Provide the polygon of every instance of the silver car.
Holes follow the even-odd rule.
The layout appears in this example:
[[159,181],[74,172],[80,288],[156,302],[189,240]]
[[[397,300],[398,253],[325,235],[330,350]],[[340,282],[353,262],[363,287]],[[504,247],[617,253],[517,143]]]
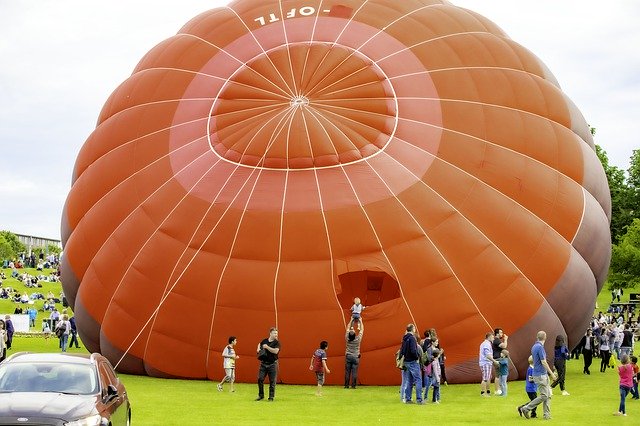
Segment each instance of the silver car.
[[125,388],[108,360],[100,354],[38,353],[23,352],[14,354],[0,364],[0,425],[63,425],[67,426],[122,425],[131,425],[131,408]]

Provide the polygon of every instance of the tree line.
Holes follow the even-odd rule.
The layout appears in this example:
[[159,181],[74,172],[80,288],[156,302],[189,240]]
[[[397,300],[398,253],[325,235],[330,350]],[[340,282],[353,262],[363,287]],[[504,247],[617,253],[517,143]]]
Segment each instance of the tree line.
[[[5,260],[16,260],[21,253],[26,254],[26,246],[18,239],[17,235],[9,231],[4,230],[0,232],[0,264]],[[61,251],[60,247],[54,244],[50,244],[46,247],[34,247],[31,252],[38,258],[41,253],[48,254],[54,253],[58,255]]]
[[[596,152],[603,166],[609,185],[612,203],[612,211],[610,229],[612,241],[612,256],[608,278],[609,288],[628,288],[635,287],[640,281],[640,149],[634,150],[630,158],[630,165],[626,171],[610,164],[606,153],[600,146],[596,145]],[[591,132],[595,135],[595,128]]]

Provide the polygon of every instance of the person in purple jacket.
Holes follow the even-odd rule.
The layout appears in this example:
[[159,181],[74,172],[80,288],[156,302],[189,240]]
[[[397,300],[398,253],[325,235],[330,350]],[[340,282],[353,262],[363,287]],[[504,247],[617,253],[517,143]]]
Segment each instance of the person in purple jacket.
[[557,374],[557,378],[551,385],[552,389],[559,384],[563,396],[567,396],[570,395],[565,389],[566,362],[569,358],[570,354],[563,335],[557,335],[554,347],[554,367]]

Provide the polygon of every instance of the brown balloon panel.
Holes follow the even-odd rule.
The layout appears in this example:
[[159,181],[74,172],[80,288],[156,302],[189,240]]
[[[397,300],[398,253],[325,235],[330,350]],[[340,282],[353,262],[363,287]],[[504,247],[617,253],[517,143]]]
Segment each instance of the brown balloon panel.
[[[88,349],[105,354],[121,371],[151,376],[218,379],[222,373],[221,353],[230,335],[238,338],[237,378],[254,382],[257,366],[254,349],[272,326],[278,327],[281,344],[279,379],[285,383],[314,383],[307,361],[321,340],[329,341],[329,366],[340,370],[354,297],[363,300],[365,328],[359,376],[361,384],[397,384],[399,375],[392,360],[408,323],[415,323],[421,332],[434,327],[445,350],[448,382],[478,382],[478,347],[487,331],[500,326],[507,333],[514,366],[511,377],[523,377],[536,331],[567,335],[570,346],[578,341],[589,321],[610,260],[610,194],[586,122],[543,63],[482,16],[446,2],[422,0],[283,1],[239,0],[196,16],[174,36],[154,46],[106,102],[95,129],[79,152],[62,220],[64,246],[63,287],[76,315],[79,331]],[[327,383],[341,383],[341,374],[332,374]]]

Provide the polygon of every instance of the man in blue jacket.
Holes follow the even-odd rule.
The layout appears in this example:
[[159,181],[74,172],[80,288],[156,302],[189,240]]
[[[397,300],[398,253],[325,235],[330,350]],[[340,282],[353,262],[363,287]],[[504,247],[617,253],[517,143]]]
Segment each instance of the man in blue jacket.
[[410,404],[414,402],[411,399],[413,385],[415,384],[416,390],[416,400],[418,404],[423,404],[422,395],[422,381],[419,360],[418,345],[415,335],[416,329],[414,324],[409,324],[406,328],[406,333],[403,338],[400,354],[404,356],[404,362],[405,370],[403,371],[405,386],[404,390],[405,394],[404,397],[405,403]]

